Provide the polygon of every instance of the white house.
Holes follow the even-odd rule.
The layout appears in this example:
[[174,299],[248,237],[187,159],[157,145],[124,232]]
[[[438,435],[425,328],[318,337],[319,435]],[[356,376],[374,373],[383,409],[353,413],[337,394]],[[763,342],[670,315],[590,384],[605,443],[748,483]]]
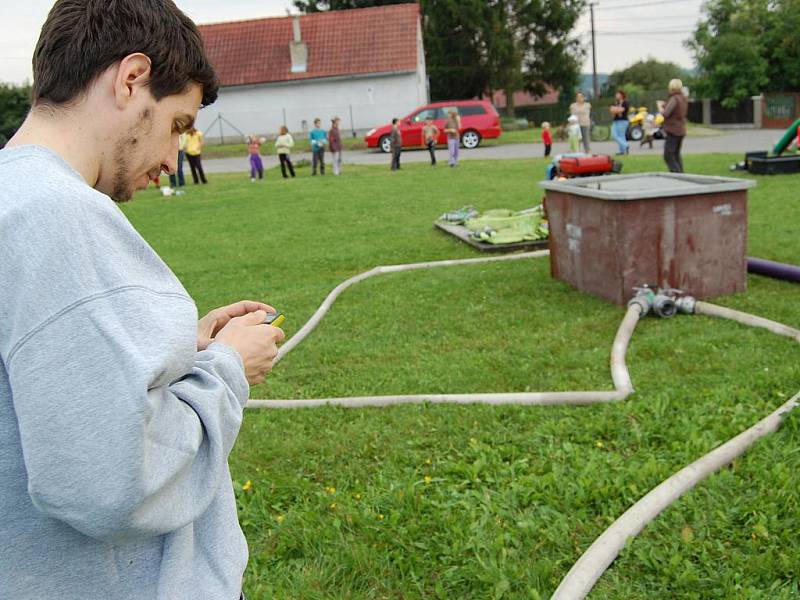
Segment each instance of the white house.
[[415,4],[398,4],[371,8],[322,12],[299,16],[248,20],[199,26],[209,56],[220,78],[221,86],[217,102],[199,112],[197,126],[210,138],[243,134],[275,134],[282,124],[296,132],[308,130],[317,116],[323,120],[323,127],[328,128],[332,117],[340,116],[343,133],[366,130],[406,114],[429,100],[419,7]]

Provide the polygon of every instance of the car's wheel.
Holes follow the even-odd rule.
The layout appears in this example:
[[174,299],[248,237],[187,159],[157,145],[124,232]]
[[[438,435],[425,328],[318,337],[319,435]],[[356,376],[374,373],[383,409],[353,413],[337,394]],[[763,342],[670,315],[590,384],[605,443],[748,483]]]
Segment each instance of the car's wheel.
[[644,133],[642,127],[638,126],[633,126],[628,128],[628,138],[633,141],[640,141],[644,137]]
[[467,130],[462,134],[461,139],[461,143],[465,149],[473,149],[479,146],[481,140],[481,136],[477,131],[471,130]]
[[380,138],[378,146],[384,153],[391,153],[391,143],[389,135],[385,135]]

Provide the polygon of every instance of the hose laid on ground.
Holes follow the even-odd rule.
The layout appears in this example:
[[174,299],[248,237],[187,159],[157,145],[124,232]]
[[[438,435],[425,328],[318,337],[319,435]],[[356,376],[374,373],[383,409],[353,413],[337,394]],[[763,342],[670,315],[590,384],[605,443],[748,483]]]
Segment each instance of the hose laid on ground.
[[[497,405],[508,404],[533,405],[583,405],[596,403],[622,401],[632,393],[633,389],[625,361],[625,357],[631,337],[642,312],[641,305],[632,305],[627,311],[613,342],[610,361],[614,391],[525,392],[517,393],[434,394],[420,395],[391,395],[317,399],[263,400],[253,399],[248,401],[246,408],[292,409],[334,405],[352,408],[365,407],[382,407],[399,404],[438,403],[461,404],[472,404],[476,403]],[[350,278],[335,288],[326,298],[314,314],[292,338],[282,346],[274,363],[276,363],[301,342],[320,322],[340,294],[351,285],[375,275],[420,269],[534,258],[547,256],[549,251],[540,251],[495,257],[415,263],[402,265],[380,266]]]
[[[572,567],[552,596],[550,600],[580,600],[584,598],[631,538],[637,535],[665,509],[701,481],[731,462],[746,451],[758,440],[779,428],[783,415],[800,404],[800,392],[776,410],[753,426],[676,473],[660,484],[639,500],[601,534]],[[800,330],[766,319],[712,304],[698,301],[695,306],[695,314],[727,318],[746,325],[767,329],[779,335],[786,336],[800,342]]]
[[748,272],[784,280],[795,282],[800,282],[800,266],[783,263],[752,257],[747,257],[747,268]]
[[696,301],[694,313],[709,316],[732,320],[753,327],[766,329],[778,335],[789,337],[800,343],[800,330],[785,325],[774,321],[732,309],[700,301]]
[[[572,567],[550,600],[581,600],[585,597],[631,537],[635,536],[662,511],[701,481],[742,454],[760,438],[777,430],[782,421],[782,416],[800,403],[800,392],[778,409],[747,430],[668,478],[632,506],[599,537]],[[648,309],[632,300],[613,342],[610,362],[614,391],[605,391],[473,394],[371,396],[306,400],[249,400],[247,408],[291,409],[335,405],[346,407],[380,407],[407,403],[502,404],[549,405],[554,404],[585,404],[625,400],[633,391],[625,360],[628,346],[638,320]],[[452,260],[377,267],[348,279],[333,290],[310,319],[281,349],[275,362],[281,359],[304,339],[317,326],[339,295],[350,286],[374,275],[418,269],[540,257],[549,255],[548,250],[528,253],[476,259]],[[750,326],[762,328],[800,342],[800,330],[764,318],[700,301],[691,302],[695,314],[726,318]]]

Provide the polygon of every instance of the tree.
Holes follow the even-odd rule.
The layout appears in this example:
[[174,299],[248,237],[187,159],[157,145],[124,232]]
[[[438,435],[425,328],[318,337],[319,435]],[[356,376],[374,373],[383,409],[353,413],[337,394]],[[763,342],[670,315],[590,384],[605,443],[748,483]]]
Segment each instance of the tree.
[[662,62],[649,57],[647,60],[637,62],[621,70],[612,72],[604,87],[604,93],[611,93],[621,88],[627,89],[632,86],[645,91],[666,90],[670,80],[676,78],[685,78],[685,70],[676,64],[669,62]]
[[513,91],[523,89],[536,96],[544,95],[549,87],[563,91],[573,89],[577,82],[584,51],[578,39],[569,37],[584,6],[584,0],[565,0],[558,2],[543,0],[488,0],[484,3],[487,14],[485,21],[491,28],[487,40],[486,56],[490,74],[489,81],[490,89],[505,89],[509,117],[514,115]]
[[22,123],[26,116],[30,108],[29,94],[30,90],[28,86],[21,86],[21,87],[0,83],[0,149],[10,139]]
[[709,0],[704,7],[704,18],[686,45],[693,51],[700,73],[696,87],[703,94],[720,100],[724,106],[732,107],[751,96],[766,91],[800,91],[800,40],[796,34],[800,25],[800,0]]
[[[551,87],[557,89],[573,88],[577,79],[583,51],[578,39],[570,36],[586,0],[460,0],[420,0],[423,22],[426,62],[431,82],[431,95],[433,99],[471,98],[499,89],[508,90],[508,100],[512,100],[511,91],[525,90],[535,95],[542,95]],[[393,0],[295,0],[295,6],[307,12],[329,9],[344,9],[401,3]],[[513,102],[509,102],[509,110],[513,113]]]

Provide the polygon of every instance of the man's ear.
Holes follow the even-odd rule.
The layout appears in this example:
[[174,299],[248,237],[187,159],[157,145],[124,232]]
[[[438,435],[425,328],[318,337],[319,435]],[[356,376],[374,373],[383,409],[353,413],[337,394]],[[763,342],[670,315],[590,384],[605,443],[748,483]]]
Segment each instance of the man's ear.
[[137,93],[138,93],[149,83],[151,74],[151,60],[145,55],[141,53],[135,53],[129,55],[122,59],[118,65],[114,82],[114,90],[115,102],[118,109],[124,109]]

